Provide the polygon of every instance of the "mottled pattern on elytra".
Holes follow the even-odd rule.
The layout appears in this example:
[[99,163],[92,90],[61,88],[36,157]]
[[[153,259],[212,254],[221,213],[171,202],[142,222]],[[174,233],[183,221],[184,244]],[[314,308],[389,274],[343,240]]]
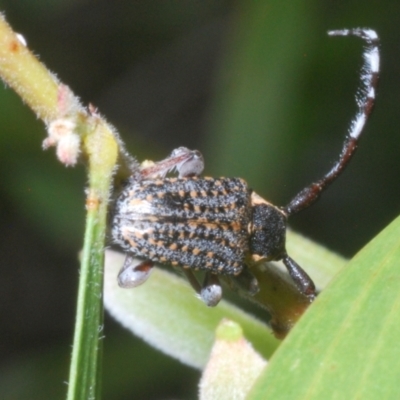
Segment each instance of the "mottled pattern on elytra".
[[249,237],[248,228],[251,218],[250,190],[242,179],[234,178],[168,178],[161,180],[132,181],[125,189],[117,201],[113,226],[113,240],[130,254],[157,262],[179,265],[188,268],[207,270],[224,274],[237,274],[242,271],[245,257],[249,249]]

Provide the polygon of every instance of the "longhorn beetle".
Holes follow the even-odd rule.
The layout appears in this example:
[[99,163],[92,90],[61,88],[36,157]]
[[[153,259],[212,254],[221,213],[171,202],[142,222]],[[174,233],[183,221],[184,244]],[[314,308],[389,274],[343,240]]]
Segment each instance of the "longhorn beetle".
[[[253,294],[258,291],[258,284],[249,267],[258,260],[282,260],[297,288],[312,300],[315,296],[315,286],[311,278],[286,252],[285,242],[287,219],[313,204],[327,187],[336,179],[348,164],[356,149],[360,136],[373,107],[379,72],[379,38],[372,29],[333,30],[327,33],[332,36],[357,36],[364,40],[366,46],[363,54],[364,62],[361,73],[361,88],[357,97],[358,111],[345,138],[341,153],[331,169],[319,180],[304,188],[285,207],[278,207],[263,199],[247,186],[246,182],[239,178],[222,178],[200,177],[204,165],[202,155],[197,151],[181,147],[173,151],[169,157],[157,163],[147,164],[134,172],[116,202],[112,228],[113,240],[128,254],[118,278],[121,287],[136,287],[148,278],[154,263],[165,263],[183,267],[189,281],[204,302],[209,306],[216,306],[223,294],[217,275],[224,275],[237,286]],[[205,282],[200,285],[192,270],[205,270]],[[166,177],[167,172],[178,171],[178,177]]]

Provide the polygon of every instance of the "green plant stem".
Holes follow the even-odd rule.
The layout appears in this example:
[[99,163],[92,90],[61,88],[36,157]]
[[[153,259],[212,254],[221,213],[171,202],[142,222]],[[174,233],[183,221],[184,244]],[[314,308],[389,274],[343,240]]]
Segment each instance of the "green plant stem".
[[16,34],[5,20],[3,15],[0,14],[0,74],[3,81],[4,81],[20,95],[23,100],[36,114],[41,119],[48,122],[57,117],[57,111],[58,81],[55,76],[44,66],[18,38]]
[[79,134],[82,145],[80,149],[83,158],[87,160],[89,173],[89,185],[86,202],[87,213],[84,243],[80,274],[75,332],[68,390],[68,400],[98,399],[100,395],[99,377],[101,369],[101,341],[103,322],[103,278],[104,246],[107,209],[112,178],[118,156],[118,143],[113,129],[92,110],[90,112],[81,106],[78,101],[29,50],[20,38],[5,21],[4,16],[0,15],[0,77],[19,94],[24,101],[47,125],[63,116],[63,112],[68,111],[68,117],[77,124],[73,134]]
[[100,370],[98,361],[101,350],[101,343],[99,335],[101,334],[103,316],[102,303],[98,301],[102,291],[102,281],[103,273],[102,268],[103,260],[102,251],[105,224],[103,211],[92,210],[88,212],[86,224],[85,239],[80,275],[79,290],[73,351],[70,372],[68,399],[87,398],[99,398],[99,386],[97,380],[100,374]]
[[98,378],[100,374],[100,368],[98,362],[102,347],[100,339],[102,328],[103,315],[102,303],[98,301],[102,294],[103,260],[102,251],[105,225],[104,216],[104,211],[93,210],[88,212],[86,223],[85,240],[80,275],[74,342],[70,371],[68,399],[90,399],[99,398],[99,389]]
[[[100,386],[101,364],[99,360],[102,353],[102,346],[101,342],[103,326],[103,281],[104,245],[107,217],[107,208],[113,170],[117,159],[118,147],[111,130],[104,122],[94,116],[92,122],[94,122],[93,130],[88,133],[84,140],[84,148],[89,156],[89,185],[86,202],[87,214],[85,236],[81,265],[75,331],[68,392],[68,400],[85,399],[100,399]],[[85,125],[90,128],[90,124]]]

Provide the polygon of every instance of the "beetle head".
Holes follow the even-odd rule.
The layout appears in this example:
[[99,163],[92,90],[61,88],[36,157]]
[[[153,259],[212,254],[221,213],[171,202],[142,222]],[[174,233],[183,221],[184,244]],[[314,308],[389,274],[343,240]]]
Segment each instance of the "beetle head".
[[250,250],[253,255],[260,256],[268,260],[279,260],[285,252],[286,228],[286,216],[280,209],[268,203],[267,203],[253,205],[253,211],[250,244]]

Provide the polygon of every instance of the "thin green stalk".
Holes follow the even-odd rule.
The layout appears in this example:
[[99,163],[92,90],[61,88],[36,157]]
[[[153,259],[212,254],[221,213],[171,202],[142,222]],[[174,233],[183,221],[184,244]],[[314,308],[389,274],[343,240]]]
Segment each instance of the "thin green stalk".
[[89,157],[89,185],[86,202],[87,214],[84,244],[81,265],[75,331],[67,400],[86,399],[100,399],[100,385],[102,345],[103,315],[103,281],[104,247],[107,217],[107,208],[112,175],[117,158],[118,147],[111,130],[104,122],[94,116],[91,122],[95,122],[93,131],[85,137],[84,146]]
[[57,109],[58,81],[56,77],[34,56],[8,24],[3,15],[0,14],[0,73],[1,79],[17,92],[25,103],[34,111],[39,118],[47,122],[57,118]]
[[75,332],[68,390],[68,400],[77,400],[98,399],[100,395],[101,349],[101,342],[103,322],[103,266],[107,208],[113,172],[117,161],[119,143],[111,127],[99,117],[93,108],[85,109],[65,84],[61,84],[55,77],[29,50],[21,37],[17,35],[0,14],[0,77],[21,96],[22,100],[46,123],[49,137],[43,142],[44,149],[55,145],[58,159],[66,165],[74,165],[79,155],[88,161],[89,181],[86,203],[87,213],[83,253],[80,274]]
[[100,368],[99,360],[102,344],[101,340],[103,320],[103,309],[101,300],[102,296],[103,278],[103,247],[105,231],[106,210],[103,206],[96,209],[89,210],[87,216],[84,245],[81,265],[74,341],[70,372],[68,399],[92,399],[99,398],[100,386],[98,380],[100,373]]
[[92,399],[99,398],[99,385],[97,381],[100,374],[99,355],[102,346],[101,335],[103,320],[103,313],[102,304],[98,300],[102,297],[103,259],[102,249],[103,245],[105,222],[104,218],[105,214],[103,210],[90,210],[87,216],[84,246],[81,265],[74,341],[70,372],[68,399]]

